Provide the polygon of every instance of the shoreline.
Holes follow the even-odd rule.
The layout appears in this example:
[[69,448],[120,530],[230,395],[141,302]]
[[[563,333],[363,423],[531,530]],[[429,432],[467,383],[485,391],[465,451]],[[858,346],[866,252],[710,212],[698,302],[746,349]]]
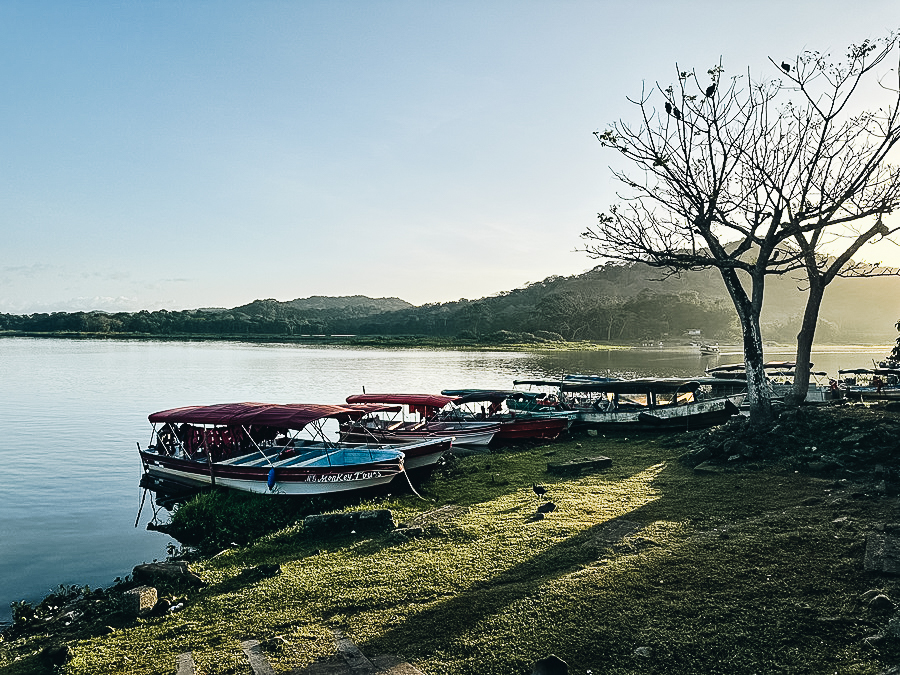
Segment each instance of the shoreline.
[[[0,339],[22,337],[44,339],[156,341],[165,342],[231,342],[261,344],[278,344],[388,348],[410,348],[491,351],[619,351],[700,353],[688,341],[674,342],[661,346],[636,343],[605,343],[589,341],[547,341],[498,343],[465,338],[444,338],[410,335],[403,336],[375,335],[370,336],[304,335],[299,336],[254,334],[246,335],[233,334],[225,335],[191,334],[165,335],[141,333],[121,333],[6,331],[0,330]],[[813,353],[826,353],[832,349],[851,351],[864,351],[878,349],[892,350],[896,342],[824,342],[813,345]],[[741,344],[719,343],[722,353],[702,356],[710,359],[742,352]],[[777,353],[790,353],[796,346],[789,343],[764,342],[764,349]]]
[[[801,409],[794,440],[767,431],[760,443],[767,449],[776,438],[782,447],[762,463],[751,455],[733,462],[734,445],[696,468],[686,458],[725,439],[745,439],[732,425],[688,434],[583,434],[559,442],[459,458],[423,487],[426,503],[409,494],[385,498],[369,508],[389,508],[398,522],[409,523],[436,509],[454,504],[466,512],[406,538],[388,534],[313,536],[298,525],[190,563],[206,584],[199,590],[160,586],[161,597],[186,601],[180,612],[122,622],[100,617],[91,625],[61,629],[53,638],[5,636],[0,649],[34,666],[42,650],[63,642],[73,659],[62,673],[169,673],[177,655],[191,650],[201,668],[220,663],[238,639],[257,639],[277,671],[302,667],[332,653],[331,629],[339,628],[367,652],[399,654],[429,675],[477,672],[479,663],[493,672],[525,672],[530,663],[553,652],[570,664],[570,672],[646,672],[647,667],[678,674],[716,671],[723,650],[731,654],[730,673],[770,672],[775,664],[814,671],[865,666],[864,672],[881,672],[900,651],[900,640],[887,632],[894,602],[900,601],[900,581],[865,569],[866,539],[883,534],[899,504],[895,447],[865,440],[886,424],[900,428],[900,414],[887,406],[851,405]],[[549,475],[547,464],[600,454],[613,458],[613,468],[567,477]],[[802,439],[838,450],[833,464],[799,453]],[[545,503],[530,490],[533,482],[544,484],[557,508],[544,518],[534,519],[535,508]],[[843,416],[829,428],[833,443],[813,437],[823,426],[818,416],[835,413]],[[840,442],[850,424],[863,427],[855,444]],[[858,599],[876,587],[884,597],[876,604]],[[274,575],[264,578],[256,570],[278,564]],[[891,458],[879,470],[882,455],[859,455],[872,449]],[[334,584],[334,578],[361,582]]]

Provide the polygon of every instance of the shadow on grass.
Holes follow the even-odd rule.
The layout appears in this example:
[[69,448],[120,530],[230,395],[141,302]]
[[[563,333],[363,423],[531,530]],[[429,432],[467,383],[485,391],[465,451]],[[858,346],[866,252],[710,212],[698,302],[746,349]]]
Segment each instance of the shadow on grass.
[[[833,538],[824,511],[812,519],[817,525],[792,550],[765,525],[748,523],[735,539],[697,531],[672,543],[639,549],[622,544],[652,522],[680,519],[748,518],[764,503],[780,514],[784,503],[767,501],[765,476],[752,477],[748,491],[735,489],[741,476],[722,476],[713,481],[694,478],[675,466],[654,479],[665,486],[656,500],[586,529],[513,566],[401,621],[364,645],[363,650],[399,652],[414,658],[436,658],[450,667],[483,668],[482,672],[515,672],[553,651],[570,662],[570,672],[630,673],[634,672],[689,673],[822,672],[864,659],[874,667],[880,659],[871,646],[863,647],[862,639],[875,631],[867,618],[842,617],[841,601],[822,600],[820,612],[810,606],[804,591],[810,578],[829,579],[850,598],[867,582],[849,561],[839,570],[834,568],[835,556],[847,556],[848,548]],[[509,626],[521,617],[523,607],[534,607],[534,615],[525,618],[528,641]],[[637,646],[647,646],[652,657],[634,655]],[[474,627],[496,635],[472,635]],[[572,583],[553,584],[571,574]],[[886,656],[896,651],[889,645],[882,649]]]

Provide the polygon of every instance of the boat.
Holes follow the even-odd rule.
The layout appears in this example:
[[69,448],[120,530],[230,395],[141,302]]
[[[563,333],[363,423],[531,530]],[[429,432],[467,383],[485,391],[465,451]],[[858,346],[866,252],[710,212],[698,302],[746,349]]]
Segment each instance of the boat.
[[718,345],[714,345],[707,343],[701,343],[699,346],[699,352],[701,356],[718,355],[720,352]]
[[383,415],[367,414],[363,417],[346,420],[340,424],[340,440],[346,442],[370,442],[402,444],[430,439],[451,439],[456,445],[487,446],[500,430],[500,424],[496,422],[443,419],[440,414],[444,408],[453,403],[456,397],[428,394],[357,394],[346,397],[346,402],[350,407],[368,404],[405,407],[412,419],[407,420],[404,412],[400,419]]
[[721,424],[737,413],[744,398],[743,393],[715,397],[706,385],[697,380],[678,378],[639,378],[627,380],[612,380],[605,382],[564,382],[560,387],[560,397],[563,404],[578,412],[577,423],[582,426],[598,427],[672,429],[691,430]]
[[561,402],[559,392],[564,383],[604,383],[618,380],[619,378],[608,376],[577,374],[568,374],[558,380],[538,379],[514,380],[512,385],[516,387],[522,386],[539,387],[537,391],[528,391],[516,390],[516,395],[507,399],[506,404],[510,410],[531,412],[568,411],[568,407]]
[[[532,438],[545,439],[555,439],[569,428],[577,415],[574,411],[557,410],[545,405],[543,410],[515,410],[504,404],[526,398],[525,394],[519,391],[468,389],[462,390],[442,390],[442,395],[455,397],[453,409],[444,413],[446,419],[500,422],[500,431],[495,435],[495,440],[512,440]],[[476,405],[480,408],[480,412],[472,409]]]
[[900,400],[900,368],[879,368],[842,369],[838,371],[840,380],[839,389],[845,398],[858,401],[875,400]]
[[244,402],[182,407],[153,413],[148,418],[153,427],[151,443],[145,448],[138,447],[145,474],[154,479],[194,486],[217,486],[248,492],[287,495],[323,495],[375,488],[386,485],[404,472],[406,455],[439,455],[451,448],[451,440],[442,438],[426,439],[415,445],[394,446],[353,444],[330,441],[323,427],[327,421],[347,422],[365,415],[365,410],[344,405],[298,404],[276,404]]
[[[796,363],[792,361],[770,361],[763,364],[768,386],[773,398],[782,399],[790,395],[793,390],[793,383],[796,372]],[[841,393],[838,389],[836,381],[828,379],[828,373],[810,370],[810,381],[808,387],[805,402],[812,403],[820,403],[841,398]],[[707,369],[705,373],[714,378],[746,381],[746,369],[744,363],[737,363]],[[809,363],[810,369],[815,364]]]

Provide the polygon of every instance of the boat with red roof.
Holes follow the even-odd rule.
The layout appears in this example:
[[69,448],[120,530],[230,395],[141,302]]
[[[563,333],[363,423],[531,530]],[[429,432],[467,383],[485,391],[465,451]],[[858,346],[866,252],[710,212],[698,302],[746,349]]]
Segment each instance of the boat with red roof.
[[[373,404],[402,406],[400,418],[372,414],[343,422],[340,428],[340,439],[345,442],[407,443],[439,438],[452,439],[454,444],[487,446],[502,427],[499,422],[442,419],[441,412],[455,401],[456,397],[430,394],[355,394],[347,397],[346,402],[352,406],[363,404]],[[407,420],[407,414],[412,418]]]
[[195,486],[219,486],[250,492],[289,495],[318,495],[347,492],[384,486],[405,471],[407,455],[434,461],[451,447],[451,439],[441,437],[425,438],[414,444],[401,446],[353,444],[330,440],[324,428],[326,421],[336,420],[339,425],[359,419],[378,407],[310,404],[274,404],[246,402],[184,407],[161,411],[148,416],[154,430],[150,444],[139,451],[145,473],[153,478]]

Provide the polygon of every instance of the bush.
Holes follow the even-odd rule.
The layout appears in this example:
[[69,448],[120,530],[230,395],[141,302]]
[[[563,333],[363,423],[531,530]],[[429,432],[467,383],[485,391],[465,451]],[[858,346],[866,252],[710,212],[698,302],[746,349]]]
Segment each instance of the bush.
[[299,500],[268,495],[259,495],[226,491],[214,491],[199,494],[176,508],[166,532],[182,543],[197,547],[204,551],[219,550],[236,544],[245,545],[265,535],[283,528],[315,510],[321,504],[315,500]]
[[535,331],[534,335],[537,337],[547,341],[560,342],[564,342],[565,338],[560,334],[555,332],[545,331]]

